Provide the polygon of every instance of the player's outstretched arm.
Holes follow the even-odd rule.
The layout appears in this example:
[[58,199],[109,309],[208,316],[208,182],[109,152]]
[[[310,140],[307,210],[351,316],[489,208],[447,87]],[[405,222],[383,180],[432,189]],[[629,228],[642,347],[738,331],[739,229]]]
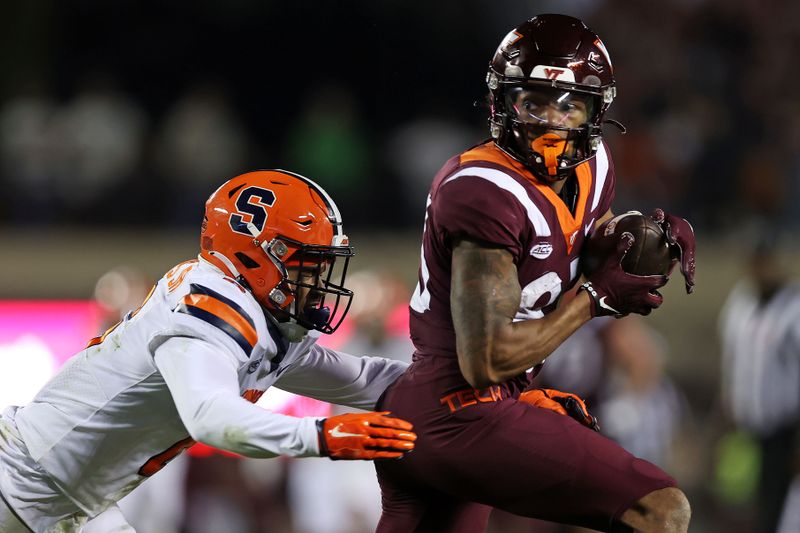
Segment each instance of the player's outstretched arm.
[[169,389],[182,422],[192,439],[214,447],[251,457],[271,457],[282,455],[298,457],[319,455],[316,418],[296,418],[266,411],[241,397],[235,357],[226,353],[223,348],[197,338],[175,337],[169,339],[156,349],[154,361]]
[[240,397],[236,359],[219,347],[195,338],[175,337],[164,342],[156,351],[154,360],[170,391],[181,419],[193,440],[218,448],[251,457],[271,457],[282,455],[298,457],[309,456],[327,456],[340,459],[367,459],[400,457],[412,449],[416,438],[409,423],[382,413],[361,413],[321,419],[312,417],[300,418],[282,415],[265,410]]
[[590,296],[582,292],[542,319],[513,322],[520,303],[521,288],[518,282],[518,274],[511,253],[504,249],[462,238],[454,244],[452,260],[451,305],[459,363],[463,376],[473,387],[480,388],[506,380],[541,362],[572,333],[591,318],[590,307]]
[[296,358],[294,362],[283,370],[274,386],[289,392],[344,406],[372,411],[383,392],[406,370],[408,363],[379,357],[359,357],[340,352],[314,344],[308,352]]

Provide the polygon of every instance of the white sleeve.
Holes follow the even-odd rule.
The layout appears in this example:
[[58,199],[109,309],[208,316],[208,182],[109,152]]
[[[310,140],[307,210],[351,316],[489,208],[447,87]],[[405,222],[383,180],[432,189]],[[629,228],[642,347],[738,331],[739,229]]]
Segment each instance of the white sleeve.
[[279,455],[298,457],[319,455],[316,419],[311,417],[299,418],[282,415],[265,410],[249,402],[240,396],[236,362],[235,358],[209,343],[198,339],[185,337],[173,337],[157,348],[154,360],[170,391],[181,419],[193,439],[211,446],[250,457],[273,457]]
[[368,410],[373,410],[382,393],[404,372],[408,365],[406,362],[377,357],[357,357],[314,344],[308,353],[297,358],[280,376],[274,386],[286,391],[345,406]]

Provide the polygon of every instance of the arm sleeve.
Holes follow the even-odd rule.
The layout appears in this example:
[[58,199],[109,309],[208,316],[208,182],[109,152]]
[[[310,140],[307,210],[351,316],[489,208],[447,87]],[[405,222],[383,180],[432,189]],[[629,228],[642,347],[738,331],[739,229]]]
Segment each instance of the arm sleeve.
[[518,198],[527,198],[527,194],[522,186],[510,177],[498,172],[497,181],[490,181],[481,177],[466,175],[445,183],[441,186],[432,202],[432,210],[434,222],[442,233],[450,238],[467,237],[506,248],[516,259],[520,257],[522,236],[528,224],[528,218],[524,208]]
[[154,360],[170,391],[181,419],[193,439],[214,447],[251,457],[271,457],[282,455],[298,457],[319,455],[315,418],[300,418],[285,416],[262,409],[240,397],[237,369],[234,356],[228,356],[223,351],[207,342],[195,338],[175,337],[168,340],[158,347]]
[[274,386],[289,392],[353,408],[373,410],[378,400],[388,386],[392,383],[404,372],[408,365],[404,362],[377,357],[358,357],[328,349],[315,344],[311,348],[308,354],[298,358],[278,379]]

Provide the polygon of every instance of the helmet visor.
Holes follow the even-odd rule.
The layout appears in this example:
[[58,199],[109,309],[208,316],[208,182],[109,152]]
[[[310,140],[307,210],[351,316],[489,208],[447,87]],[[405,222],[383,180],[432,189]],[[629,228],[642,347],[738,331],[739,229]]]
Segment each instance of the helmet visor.
[[506,108],[510,114],[512,119],[521,123],[543,126],[558,129],[577,129],[594,122],[597,112],[600,108],[600,96],[546,86],[516,86],[508,88],[505,92]]

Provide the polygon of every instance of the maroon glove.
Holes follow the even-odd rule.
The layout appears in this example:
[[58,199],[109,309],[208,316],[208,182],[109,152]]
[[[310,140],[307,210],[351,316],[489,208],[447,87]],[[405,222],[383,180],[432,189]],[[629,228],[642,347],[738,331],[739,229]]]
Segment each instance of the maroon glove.
[[650,215],[652,219],[662,227],[666,236],[675,263],[680,262],[681,272],[684,276],[687,294],[692,293],[694,289],[695,261],[695,251],[696,247],[694,231],[690,223],[685,219],[672,215],[666,214],[662,209],[658,208]]
[[642,276],[626,273],[620,264],[635,240],[631,232],[624,232],[621,236],[615,253],[610,255],[600,267],[590,275],[587,281],[580,286],[579,291],[584,290],[589,294],[592,300],[591,311],[593,317],[608,315],[613,315],[619,317],[632,313],[647,315],[654,309],[659,307],[663,301],[662,295],[655,290],[667,284],[668,277],[660,275]]

